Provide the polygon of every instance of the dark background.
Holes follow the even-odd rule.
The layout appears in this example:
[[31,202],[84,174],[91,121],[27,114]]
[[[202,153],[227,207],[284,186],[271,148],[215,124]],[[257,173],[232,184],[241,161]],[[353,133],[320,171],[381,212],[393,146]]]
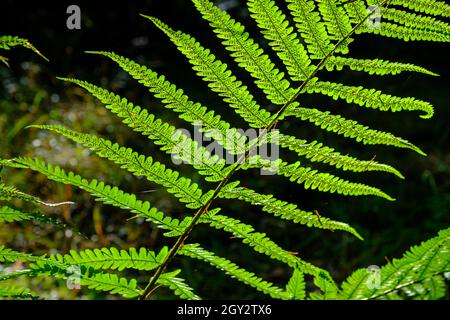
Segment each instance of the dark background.
[[[0,67],[2,84],[0,88],[2,116],[0,124],[5,137],[2,147],[2,159],[23,154],[41,156],[90,178],[97,177],[149,200],[167,214],[183,216],[189,213],[172,197],[158,187],[131,177],[110,163],[90,157],[63,139],[23,128],[28,124],[56,122],[86,132],[94,132],[132,147],[159,160],[167,159],[154,145],[122,125],[118,119],[106,112],[97,101],[73,86],[62,83],[55,76],[76,77],[108,88],[149,109],[175,125],[190,128],[170,111],[165,109],[141,86],[131,79],[113,63],[99,56],[85,54],[85,50],[110,50],[145,64],[184,90],[195,101],[201,102],[238,126],[243,122],[221,102],[194,73],[186,60],[164,34],[138,13],[156,16],[176,29],[190,33],[219,57],[227,62],[240,79],[251,81],[230,59],[190,1],[34,1],[2,0],[0,16],[0,33],[26,37],[50,59],[48,63],[26,50],[4,52],[10,59],[11,69]],[[328,270],[340,282],[355,269],[374,264],[381,265],[395,257],[399,257],[409,247],[431,237],[449,225],[450,186],[449,113],[450,89],[449,44],[426,42],[406,42],[362,34],[350,47],[352,57],[385,59],[418,64],[440,74],[436,77],[410,73],[384,77],[349,71],[320,74],[322,79],[380,89],[397,96],[412,96],[432,103],[436,108],[436,115],[430,120],[422,120],[415,112],[388,113],[352,106],[317,95],[302,96],[299,100],[303,105],[332,111],[357,120],[376,129],[389,131],[414,143],[429,155],[425,158],[411,151],[381,146],[365,146],[339,136],[322,132],[313,126],[293,119],[280,125],[281,130],[303,138],[320,140],[344,153],[368,160],[376,156],[377,161],[393,165],[407,177],[404,181],[388,174],[376,173],[355,174],[313,164],[324,171],[379,187],[398,200],[394,203],[371,197],[347,197],[303,190],[300,186],[278,177],[260,177],[257,171],[238,175],[245,185],[294,203],[304,210],[317,210],[324,216],[351,224],[366,238],[362,242],[347,234],[315,230],[279,220],[237,201],[217,202],[223,207],[223,213],[251,224],[287,249],[298,253],[302,258]],[[73,200],[78,204],[74,207],[52,210],[48,213],[62,218],[81,232],[85,237],[50,228],[43,230],[21,224],[1,228],[0,241],[30,252],[66,251],[71,248],[111,246],[145,246],[156,248],[169,243],[155,229],[140,221],[125,221],[129,217],[126,212],[97,204],[82,192],[48,182],[45,178],[8,170],[7,181],[19,184],[23,190],[53,201]],[[198,226],[191,239],[270,280],[283,285],[290,275],[287,268],[251,251],[236,239],[229,239],[227,234],[210,231],[206,226]],[[180,258],[174,263],[183,269],[183,276],[205,298],[253,298],[262,296],[204,264]],[[244,1],[228,1],[232,16],[246,24],[252,35],[266,47],[253,21],[249,19]],[[66,29],[66,8],[73,3],[79,5],[82,12],[82,30]],[[252,90],[259,102],[270,110],[275,110],[257,90]],[[184,166],[182,171],[207,188],[197,175]],[[287,152],[282,156],[294,162],[296,156]],[[74,297],[61,292],[58,297]],[[276,63],[278,58],[267,50]],[[161,292],[158,297],[165,298],[167,293]]]

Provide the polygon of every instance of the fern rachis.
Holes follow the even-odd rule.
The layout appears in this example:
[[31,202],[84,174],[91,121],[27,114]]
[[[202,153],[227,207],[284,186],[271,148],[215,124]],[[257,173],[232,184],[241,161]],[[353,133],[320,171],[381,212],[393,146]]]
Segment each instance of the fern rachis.
[[[36,171],[55,181],[83,189],[100,201],[143,217],[165,231],[164,236],[178,238],[170,250],[166,247],[155,252],[145,248],[124,250],[105,248],[39,257],[0,247],[0,261],[25,261],[31,263],[29,269],[2,277],[6,279],[22,276],[49,276],[67,280],[71,265],[79,266],[81,284],[93,289],[121,295],[128,298],[148,298],[159,285],[167,287],[184,300],[200,298],[179,275],[181,270],[170,270],[172,259],[177,255],[200,259],[242,282],[274,298],[285,299],[325,298],[376,299],[392,294],[401,295],[413,285],[422,285],[429,296],[442,297],[442,290],[429,288],[442,286],[443,275],[448,269],[448,230],[441,231],[437,237],[414,249],[403,258],[382,268],[383,281],[380,288],[369,290],[361,285],[368,278],[364,270],[355,271],[340,288],[327,272],[283,248],[253,226],[227,215],[216,204],[217,199],[234,199],[261,207],[263,212],[310,227],[344,231],[360,238],[359,233],[347,223],[335,221],[268,194],[258,192],[233,179],[236,172],[256,168],[276,168],[274,172],[308,188],[354,196],[372,195],[394,200],[379,188],[342,179],[336,175],[317,170],[313,164],[328,164],[337,168],[356,172],[383,171],[404,177],[395,167],[371,160],[360,160],[316,141],[309,141],[279,132],[277,144],[312,161],[311,167],[303,165],[303,160],[290,163],[282,159],[272,162],[249,155],[249,151],[261,141],[247,139],[230,123],[201,103],[193,101],[180,89],[153,70],[112,52],[101,51],[93,53],[107,57],[144,86],[167,108],[189,124],[202,123],[205,136],[211,137],[227,150],[237,155],[237,162],[230,164],[209,152],[186,135],[177,133],[175,127],[118,95],[84,81],[63,78],[86,89],[133,130],[147,137],[164,152],[175,156],[193,167],[205,181],[216,183],[212,189],[204,189],[203,183],[184,176],[167,164],[153,161],[152,156],[142,154],[104,138],[75,131],[59,125],[33,126],[58,133],[92,150],[99,156],[115,163],[135,176],[142,176],[163,187],[186,207],[182,221],[168,216],[145,201],[137,200],[136,196],[96,180],[89,180],[38,159],[21,157],[10,161],[1,160],[0,165]],[[384,111],[423,111],[422,119],[433,116],[433,107],[427,102],[411,98],[401,98],[377,90],[320,80],[322,73],[344,67],[373,74],[394,75],[403,72],[418,72],[430,75],[436,74],[419,66],[382,60],[353,59],[346,56],[356,33],[369,32],[402,39],[426,40],[433,35],[440,35],[437,40],[449,41],[449,25],[439,19],[384,6],[391,1],[376,1],[389,20],[384,31],[369,30],[364,25],[372,13],[366,13],[364,0],[343,4],[327,0],[286,0],[290,17],[272,0],[252,0],[248,2],[249,11],[268,43],[268,48],[276,53],[281,63],[275,63],[239,22],[207,0],[193,0],[194,5],[216,34],[237,64],[254,79],[256,86],[277,109],[271,114],[229,67],[190,35],[174,30],[157,18],[145,16],[164,32],[190,62],[197,73],[249,127],[261,130],[259,137],[275,135],[272,130],[279,121],[289,121],[293,117],[366,144],[380,144],[411,149],[424,154],[417,146],[390,133],[373,129],[330,112],[304,107],[301,103],[302,94],[324,94],[339,101]],[[284,289],[189,241],[190,234],[198,223],[208,224],[213,228],[228,232],[255,250],[292,268],[292,276]],[[420,12],[446,17],[448,6],[430,0],[422,0],[395,4]],[[131,269],[154,272],[145,286],[110,272]],[[35,203],[42,201],[1,183],[0,200],[17,198]],[[8,222],[29,219],[26,213],[4,206],[0,211],[0,221]],[[18,291],[16,287],[3,287],[4,296],[33,296],[27,291]],[[310,277],[321,293],[306,293],[304,276]],[[413,22],[416,16],[428,29],[418,26]],[[434,4],[424,9],[425,1]],[[291,27],[289,17],[296,23]]]

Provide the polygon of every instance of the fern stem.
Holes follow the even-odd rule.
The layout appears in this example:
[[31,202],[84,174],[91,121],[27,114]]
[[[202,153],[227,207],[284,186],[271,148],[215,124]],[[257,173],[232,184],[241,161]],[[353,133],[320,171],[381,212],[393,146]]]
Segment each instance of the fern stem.
[[[329,58],[337,51],[339,47],[351,37],[356,31],[373,13],[369,13],[366,17],[359,22],[347,35],[338,41],[334,47],[319,63],[314,70],[300,86],[290,100],[283,105],[273,117],[272,121],[262,130],[257,139],[252,140],[248,145],[244,154],[239,157],[234,167],[218,185],[214,190],[212,197],[202,207],[198,209],[190,223],[185,230],[179,237],[174,245],[170,250],[168,254],[149,281],[139,299],[144,301],[154,290],[154,288],[159,278],[187,239],[202,215],[205,214],[220,193],[222,189],[228,182],[234,173],[240,169],[242,163],[249,158],[249,152],[259,139],[266,134],[269,130],[273,129],[288,107],[299,97],[303,90],[308,84],[322,68]],[[381,5],[382,6],[389,2],[389,0],[384,0]]]
[[150,280],[140,297],[140,301],[146,299],[151,293],[160,276],[164,272],[168,265],[177,253],[187,239],[200,218],[208,209],[211,205],[214,200],[219,194],[221,190],[228,182],[232,175],[237,169],[237,165],[227,176],[224,180],[221,181],[214,191],[213,195],[207,203],[196,212],[191,221],[181,236],[177,240],[174,246],[170,250],[168,254],[161,265],[159,266],[154,275]]

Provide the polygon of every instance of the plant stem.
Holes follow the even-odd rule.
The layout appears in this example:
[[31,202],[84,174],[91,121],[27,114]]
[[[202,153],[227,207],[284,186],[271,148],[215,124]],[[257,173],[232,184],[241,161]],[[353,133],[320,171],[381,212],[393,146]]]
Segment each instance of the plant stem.
[[[159,278],[166,269],[168,265],[177,253],[187,239],[200,218],[208,210],[223,188],[228,182],[234,173],[240,169],[242,164],[249,158],[249,151],[259,139],[269,131],[273,129],[277,122],[283,115],[287,108],[297,99],[304,89],[320,70],[329,58],[334,54],[341,44],[350,38],[356,31],[372,14],[371,12],[351,30],[344,38],[340,39],[334,47],[319,63],[314,70],[300,86],[297,90],[295,95],[288,100],[278,111],[274,116],[270,124],[265,127],[257,138],[250,142],[243,155],[241,155],[233,169],[228,174],[218,185],[214,190],[212,197],[195,213],[190,223],[171,249],[161,265],[158,268],[153,276],[149,281],[142,294],[140,300],[146,299],[153,291],[154,286],[156,285]],[[390,0],[385,0],[380,6],[384,6]]]

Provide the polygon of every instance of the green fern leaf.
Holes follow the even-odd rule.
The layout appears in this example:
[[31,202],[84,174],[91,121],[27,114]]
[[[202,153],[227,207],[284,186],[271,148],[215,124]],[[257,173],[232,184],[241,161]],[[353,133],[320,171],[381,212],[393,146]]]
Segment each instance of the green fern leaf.
[[[382,16],[389,20],[402,23],[404,25],[382,21],[382,27],[378,28],[371,27],[366,24],[361,26],[356,32],[357,34],[364,33],[371,33],[378,34],[382,36],[395,38],[407,41],[427,41],[450,42],[450,34],[447,29],[447,24],[424,16],[416,15],[390,8],[380,8],[380,12]],[[353,1],[345,5],[347,11],[351,21],[355,24],[359,23],[364,16],[367,15],[367,10],[364,1]],[[408,22],[413,16],[417,16],[415,26]],[[437,15],[442,15],[446,11],[442,11]],[[433,28],[428,28],[430,24],[434,26]],[[430,2],[428,6],[432,7],[433,6]]]
[[14,262],[18,261],[25,262],[38,260],[39,258],[29,254],[18,252],[15,251],[0,245],[0,262]]
[[179,31],[176,32],[156,18],[144,16],[149,19],[159,28],[169,36],[171,40],[184,55],[188,58],[194,69],[203,80],[210,83],[209,87],[223,97],[225,102],[229,104],[251,127],[258,128],[265,128],[270,122],[271,118],[271,114],[259,106],[253,99],[246,86],[242,85],[231,72],[224,63],[216,59],[214,55],[207,49],[203,47],[192,37]]
[[223,11],[208,0],[192,0],[199,12],[202,14],[203,18],[209,22],[217,36],[221,39],[223,44],[238,64],[238,65],[246,70],[256,79],[255,83],[266,95],[269,100],[274,104],[283,105],[295,95],[295,90],[291,88],[289,82],[284,78],[284,74],[277,69],[274,64],[253,39],[250,38],[243,25],[237,22],[233,19],[224,11]]
[[423,297],[424,299],[433,300],[437,300],[441,299],[445,297],[446,293],[447,286],[445,277],[439,276],[435,276],[430,278],[423,281],[422,286],[419,286],[419,297]]
[[[111,187],[98,182],[94,180],[90,182],[71,172],[67,174],[63,170],[56,166],[47,165],[44,161],[36,159],[23,158],[19,158],[15,160],[20,164],[45,175],[50,179],[64,183],[71,184],[87,191],[99,199],[99,201],[125,209],[144,217],[153,222],[162,229],[171,230],[166,236],[179,236],[187,225],[189,218],[180,223],[177,219],[173,219],[166,217],[154,208],[150,209],[150,204],[136,199],[134,195],[127,194],[115,187]],[[297,259],[288,252],[282,249],[271,240],[261,233],[256,233],[252,227],[232,218],[215,214],[216,215],[205,215],[201,218],[200,222],[209,224],[215,228],[224,230],[243,240],[244,243],[248,244],[258,252],[271,256],[275,256],[281,261],[293,266],[300,266],[304,267],[307,273],[314,275],[324,271],[307,263]]]
[[105,291],[114,294],[119,294],[125,298],[135,298],[141,294],[141,290],[137,289],[137,283],[135,279],[128,281],[124,278],[120,278],[114,274],[104,274],[98,273],[93,276],[84,278],[83,276],[81,279],[81,285],[86,285],[90,289],[101,291]]
[[295,205],[287,202],[276,199],[273,195],[267,194],[269,195],[260,194],[250,189],[242,187],[238,187],[234,188],[224,187],[219,196],[226,199],[237,199],[245,201],[253,205],[257,205],[262,206],[262,210],[272,214],[277,217],[306,225],[309,227],[313,227],[331,230],[341,230],[346,231],[356,236],[357,238],[362,239],[355,229],[348,225],[348,224],[336,221],[323,217],[320,218],[314,213],[301,210]]
[[311,292],[309,296],[309,299],[314,300],[337,300],[338,298],[338,288],[323,277],[315,277],[314,279],[314,283],[317,287],[321,289],[322,292]]
[[331,42],[326,30],[325,24],[322,23],[320,15],[316,10],[316,7],[313,0],[285,0],[289,3],[288,7],[295,22],[298,30],[307,45],[309,56],[310,54],[311,59],[322,59],[328,55],[333,49]]
[[[0,49],[9,50],[13,47],[20,46],[31,50],[42,58],[47,61],[49,61],[43,54],[26,39],[16,36],[6,35],[2,35],[4,36],[0,36]],[[6,63],[7,63],[7,59],[3,57],[2,61]]]
[[439,75],[426,69],[422,67],[407,63],[392,62],[384,60],[378,59],[357,59],[345,57],[333,56],[326,61],[328,62],[325,64],[327,71],[335,71],[333,70],[341,71],[345,67],[355,71],[363,71],[368,73],[371,75],[395,75],[399,74],[403,72],[415,72],[435,76]]
[[186,244],[180,249],[179,254],[202,260],[223,271],[230,276],[268,295],[275,299],[287,299],[288,295],[283,290],[264,280],[258,277],[253,273],[247,271],[239,267],[229,260],[219,257],[208,251],[202,248],[197,244]]
[[179,172],[166,168],[166,166],[158,162],[154,162],[151,157],[146,157],[135,152],[130,148],[126,148],[110,141],[93,135],[79,133],[61,126],[34,126],[44,129],[50,130],[61,134],[68,138],[85,146],[98,154],[100,157],[108,159],[126,169],[137,176],[145,176],[148,180],[159,184],[167,188],[167,191],[175,196],[189,208],[199,208],[205,204],[205,200],[200,189],[197,184],[191,182],[191,180],[180,176]]
[[293,28],[289,24],[285,16],[272,0],[251,0],[247,2],[250,13],[262,31],[264,37],[268,40],[270,45],[278,55],[286,67],[293,81],[304,81],[313,73],[315,68],[311,63],[309,56],[303,45],[299,42],[298,37]]
[[216,214],[213,217],[203,216],[201,220],[208,223],[213,227],[219,230],[224,230],[233,234],[237,238],[242,239],[243,243],[247,244],[256,251],[277,260],[287,264],[293,268],[298,268],[304,273],[316,276],[320,274],[326,274],[332,283],[331,277],[323,270],[309,263],[304,261],[297,257],[292,253],[285,250],[280,247],[263,233],[256,232],[252,226],[243,223],[236,219]]
[[[343,8],[337,5],[336,1],[332,0],[315,0],[318,4],[318,8],[324,21],[328,31],[329,36],[333,40],[339,41],[345,39],[350,32],[351,34],[352,28],[350,21]],[[336,51],[345,54],[349,53],[348,46],[353,40],[349,39],[343,42],[337,49]]]
[[6,166],[4,167],[21,168],[26,168],[26,167],[14,162],[14,160],[12,160],[0,159],[0,167]]
[[[436,1],[430,0],[426,0],[416,1],[418,0],[404,1],[392,0],[387,3],[391,6],[382,6],[382,1],[368,1],[357,0],[342,2],[348,13],[351,21],[354,23],[361,21],[365,14],[368,13],[367,6],[378,6],[382,19],[386,19],[398,23],[415,28],[432,30],[441,32],[442,33],[448,33],[448,24],[445,22],[432,17],[403,10],[400,8],[395,8],[391,5],[397,5],[414,10],[419,13],[424,13],[440,17],[446,17],[446,11],[450,12],[450,6],[442,2],[438,4]],[[415,18],[417,23],[411,21]]]
[[263,168],[275,174],[289,178],[290,181],[303,185],[305,189],[310,189],[325,192],[336,193],[348,196],[363,196],[370,195],[382,197],[390,201],[396,200],[377,188],[359,183],[351,182],[327,173],[322,173],[317,170],[312,169],[308,167],[302,167],[300,162],[297,162],[290,164],[279,159],[278,161],[271,161],[262,159],[258,156],[250,158],[249,162],[242,165],[242,169],[245,170],[256,168]]
[[40,203],[41,201],[36,197],[29,195],[18,190],[16,187],[12,186],[6,186],[4,183],[0,182],[0,201],[10,201],[13,199],[18,199],[34,203]]
[[329,164],[345,171],[349,170],[355,172],[378,171],[388,172],[394,174],[404,180],[404,176],[396,169],[391,166],[371,160],[367,161],[360,160],[356,158],[341,154],[334,149],[323,145],[322,143],[316,141],[310,142],[298,139],[292,136],[280,134],[279,133],[278,138],[280,145],[294,151],[300,156],[304,156],[312,162],[317,162]]
[[229,145],[234,147],[230,149],[235,153],[240,154],[246,152],[244,147],[246,138],[239,133],[236,129],[231,129],[229,124],[221,119],[221,117],[198,103],[191,102],[181,89],[177,89],[177,87],[166,80],[164,76],[160,76],[154,72],[139,64],[131,60],[109,52],[90,52],[88,53],[99,54],[107,57],[115,62],[125,71],[145,86],[170,109],[180,114],[180,118],[192,124],[201,126],[201,131],[204,132],[206,137],[210,137],[214,139],[221,145],[225,147]]
[[137,281],[134,279],[129,280],[119,277],[115,274],[103,273],[99,272],[94,269],[83,266],[75,269],[73,265],[69,265],[62,262],[62,257],[54,256],[48,259],[41,259],[31,264],[30,268],[35,275],[42,276],[50,276],[63,279],[71,279],[75,280],[82,286],[86,286],[87,288],[99,291],[105,291],[114,294],[119,294],[126,298],[135,298],[141,294],[141,290],[137,288]]
[[7,222],[29,221],[33,221],[45,223],[55,225],[64,225],[60,220],[49,217],[43,214],[37,213],[28,213],[17,210],[7,206],[2,206],[4,207],[0,207],[0,223]]
[[450,17],[450,5],[443,1],[429,0],[392,0],[389,2],[393,5],[397,5],[414,10],[414,11],[421,12],[435,16]]
[[291,278],[286,286],[286,290],[291,296],[291,300],[303,300],[305,297],[305,287],[306,287],[304,279],[304,275],[299,270],[295,269]]
[[394,38],[406,41],[421,41],[444,42],[450,42],[450,34],[444,34],[432,30],[413,28],[406,27],[406,26],[383,22],[383,28],[371,28],[363,27],[358,29],[357,34],[364,33],[371,33],[382,36]]
[[20,288],[16,286],[0,286],[0,298],[9,299],[19,300],[28,299],[34,299],[32,300],[38,299],[38,296],[34,293],[31,292],[30,289],[26,288]]
[[32,220],[34,219],[33,215],[16,210],[6,206],[0,208],[0,223],[3,222],[8,222],[21,221]]
[[427,119],[432,117],[434,113],[433,106],[429,103],[411,97],[403,98],[397,97],[387,94],[375,89],[366,89],[361,86],[348,86],[338,83],[318,81],[307,87],[307,93],[319,93],[330,96],[335,100],[340,99],[346,100],[347,103],[353,103],[362,106],[383,111],[387,111],[396,112],[405,110],[412,111],[423,111],[425,114],[419,117]]
[[200,174],[206,176],[205,180],[214,182],[223,180],[227,173],[224,169],[225,161],[217,156],[212,156],[205,148],[200,146],[188,136],[169,124],[161,120],[154,115],[149,113],[138,106],[134,106],[131,102],[104,89],[80,80],[59,78],[74,83],[84,88],[106,105],[107,108],[125,120],[123,122],[136,131],[154,140],[155,144],[159,145],[161,150],[169,154],[176,160],[181,160],[194,166]]
[[439,232],[438,236],[427,241],[418,246],[413,246],[401,259],[395,259],[390,263],[380,269],[380,280],[378,284],[372,285],[368,285],[373,275],[365,269],[360,269],[356,271],[343,283],[340,297],[346,299],[378,299],[387,295],[401,291],[416,284],[420,284],[444,273],[450,271],[450,228]]
[[381,8],[380,11],[382,17],[389,20],[402,25],[413,28],[424,29],[432,30],[437,32],[450,34],[450,25],[443,21],[441,21],[429,16],[425,16],[407,12],[393,8]]
[[172,236],[178,236],[184,231],[187,221],[181,222],[177,219],[173,219],[166,216],[155,208],[151,207],[150,203],[146,201],[137,200],[135,195],[126,193],[116,187],[110,186],[96,180],[89,181],[71,172],[67,173],[59,167],[50,165],[39,159],[23,158],[18,158],[16,161],[32,170],[42,173],[50,179],[59,182],[72,185],[84,190],[96,197],[98,201],[124,209],[130,210],[131,212],[143,217],[152,222],[162,229],[170,231]]
[[0,282],[3,281],[13,280],[23,276],[33,276],[34,274],[32,270],[28,269],[25,269],[21,270],[8,273],[0,273]]
[[176,271],[164,273],[158,280],[157,283],[168,287],[173,290],[176,295],[183,299],[194,300],[201,300],[201,298],[194,293],[192,288],[187,285],[184,279],[177,277],[181,270],[176,270]]
[[[207,81],[212,81],[210,87],[214,90],[220,92],[226,97],[225,101],[230,103],[233,106],[243,106],[238,108],[238,111],[249,124],[255,127],[262,127],[266,125],[271,116],[267,111],[263,117],[261,111],[248,93],[247,89],[236,82],[234,78],[223,63],[215,60],[213,55],[206,49],[202,47],[191,37],[181,32],[175,32],[166,25],[153,17],[147,17],[166,33],[182,52],[189,57],[191,62],[200,75]],[[391,172],[401,176],[398,171],[388,166],[366,161],[361,162],[356,159],[339,155],[338,153],[331,154],[330,148],[325,147],[319,152],[319,147],[316,143],[314,150],[298,147],[307,143],[304,141],[295,141],[294,137],[287,139],[280,139],[281,146],[297,151],[301,155],[307,155],[308,159],[320,161],[325,157],[329,159],[328,163],[336,163],[338,168],[341,167],[345,170],[353,170],[359,172],[362,170],[378,170]],[[280,137],[287,138],[287,136],[280,135]],[[262,116],[265,120],[261,121]],[[329,154],[331,158],[326,157]]]
[[325,130],[339,134],[345,137],[354,139],[359,142],[370,145],[376,145],[376,144],[393,146],[401,148],[407,148],[413,150],[422,155],[426,154],[416,146],[404,139],[397,137],[390,133],[385,132],[372,129],[353,120],[349,120],[339,115],[334,115],[327,111],[324,112],[313,108],[297,108],[290,111],[286,112],[286,116],[294,116],[304,121],[308,121]]
[[63,255],[56,255],[56,259],[64,261],[64,263],[72,265],[82,265],[96,269],[115,270],[121,271],[125,269],[132,269],[149,271],[158,267],[163,261],[168,251],[166,246],[159,254],[157,254],[144,248],[139,249],[139,251],[134,248],[130,248],[129,250],[121,250],[114,248],[107,248],[79,251],[71,250],[69,254]]

